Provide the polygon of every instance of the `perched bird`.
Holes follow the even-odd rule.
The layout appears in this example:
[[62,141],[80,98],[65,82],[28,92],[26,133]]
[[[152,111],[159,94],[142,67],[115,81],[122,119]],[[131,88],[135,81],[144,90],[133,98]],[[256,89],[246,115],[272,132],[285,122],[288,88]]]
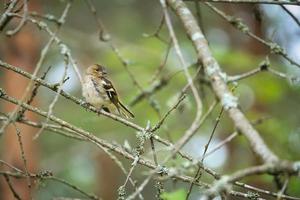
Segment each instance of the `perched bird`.
[[82,89],[82,93],[85,98],[87,102],[99,109],[103,109],[107,112],[113,113],[117,113],[127,118],[133,118],[134,116],[121,102],[118,96],[117,92],[112,83],[108,78],[106,68],[101,65],[97,64],[93,64],[87,68],[84,78],[83,83]]

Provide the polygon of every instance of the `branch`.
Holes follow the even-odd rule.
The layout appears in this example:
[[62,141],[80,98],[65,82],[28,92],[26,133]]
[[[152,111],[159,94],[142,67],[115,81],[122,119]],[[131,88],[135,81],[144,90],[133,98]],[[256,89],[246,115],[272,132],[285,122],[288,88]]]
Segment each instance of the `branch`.
[[[63,126],[71,130],[72,130],[78,135],[87,139],[87,140],[95,145],[100,148],[100,149],[105,148],[109,149],[114,152],[117,153],[125,158],[129,159],[133,161],[134,161],[135,157],[135,156],[127,152],[121,148],[106,141],[97,137],[93,134],[89,132],[75,126],[63,120],[52,115],[50,115],[48,119]],[[0,98],[1,98],[9,102],[14,104],[18,104],[22,107],[26,109],[44,117],[47,117],[47,112],[46,112],[34,107],[27,104],[19,101],[9,96],[5,93],[3,89],[0,88]],[[158,167],[151,162],[145,159],[141,158],[138,161],[138,163],[156,171]],[[175,175],[171,177],[174,178],[181,180],[185,182],[189,182],[193,179],[192,178],[187,176],[181,175]],[[207,184],[203,183],[200,182],[195,185],[202,186],[203,186]],[[165,167],[166,171],[168,171],[167,167],[166,169]],[[154,139],[156,139],[155,136]]]
[[[136,124],[125,119],[110,113],[108,113],[102,110],[99,110],[83,101],[61,90],[59,94],[66,98],[67,99],[79,105],[83,108],[98,114],[100,114],[118,122],[123,124],[124,125],[132,128],[138,131],[143,132],[144,128]],[[55,92],[57,92],[58,88],[54,85],[48,83],[40,78],[34,77],[29,73],[20,69],[20,68],[14,66],[4,62],[0,60],[0,67],[2,67],[11,71],[13,71],[29,79],[31,79],[46,87]],[[152,134],[153,138],[157,141],[167,146],[173,146],[173,144],[157,135],[153,133]],[[181,151],[177,152],[183,157],[187,159],[192,160],[192,157],[189,156]],[[205,172],[206,170],[210,171],[211,170],[205,169],[204,168]],[[209,172],[213,175],[215,173]]]
[[210,9],[216,13],[225,20],[229,23],[234,27],[243,33],[267,47],[268,47],[271,53],[279,55],[286,59],[289,63],[296,66],[300,68],[300,64],[294,60],[287,54],[285,49],[278,44],[274,42],[270,41],[267,41],[251,32],[248,26],[239,18],[232,16],[228,15],[216,7],[211,4],[207,2],[204,4],[207,5]]
[[16,0],[14,0],[10,2],[8,7],[2,15],[0,19],[0,32],[1,32],[11,19],[12,18],[8,15],[11,11],[12,13],[12,11],[16,5],[18,1]]
[[237,98],[234,96],[232,94],[228,88],[224,79],[225,73],[221,71],[220,66],[212,55],[207,42],[192,14],[185,4],[182,0],[168,0],[169,5],[171,6],[180,19],[183,24],[186,31],[194,46],[196,50],[198,59],[202,62],[206,74],[210,80],[213,90],[218,98],[219,98],[224,108],[227,112],[229,116],[238,130],[245,135],[250,144],[252,149],[261,159],[264,163],[274,162],[278,161],[278,157],[268,148],[261,137],[238,107]]
[[[93,194],[89,194],[84,191],[80,188],[74,185],[63,179],[53,176],[51,172],[47,171],[36,174],[30,174],[30,178],[35,179],[46,180],[50,180],[54,181],[59,182],[79,192],[89,198],[95,200],[97,200],[102,199]],[[15,172],[4,171],[0,171],[0,174],[7,177],[20,178],[25,178],[24,172],[19,173]]]
[[282,174],[293,175],[299,176],[300,170],[300,162],[293,162],[281,161],[283,162],[273,163],[269,163],[262,165],[252,167],[248,168],[238,171],[233,174],[229,176],[223,176],[221,179],[214,183],[213,187],[211,187],[208,191],[204,192],[207,197],[202,199],[209,199],[221,193],[225,192],[229,189],[229,184],[235,183],[234,182],[239,180],[248,176],[265,174],[276,175]]

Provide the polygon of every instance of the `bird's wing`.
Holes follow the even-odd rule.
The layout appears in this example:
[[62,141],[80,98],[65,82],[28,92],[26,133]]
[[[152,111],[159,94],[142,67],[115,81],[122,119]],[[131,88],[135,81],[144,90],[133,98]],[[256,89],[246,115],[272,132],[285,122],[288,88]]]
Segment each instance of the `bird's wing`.
[[101,82],[103,86],[103,88],[104,88],[107,95],[113,104],[117,106],[119,101],[117,93],[111,81],[105,78],[102,78]]
[[103,87],[106,91],[107,94],[111,101],[116,107],[120,115],[123,115],[128,118],[133,118],[134,116],[120,101],[118,97],[117,93],[114,87],[113,86],[112,82],[107,79],[103,78],[102,81]]

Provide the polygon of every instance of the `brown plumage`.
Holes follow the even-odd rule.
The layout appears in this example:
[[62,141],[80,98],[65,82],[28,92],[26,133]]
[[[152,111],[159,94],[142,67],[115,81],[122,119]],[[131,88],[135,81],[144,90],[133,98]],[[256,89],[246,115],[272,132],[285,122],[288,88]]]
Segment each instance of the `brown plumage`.
[[87,68],[84,80],[82,91],[83,95],[87,102],[100,109],[104,109],[105,111],[113,113],[117,113],[128,118],[133,118],[134,116],[121,102],[118,96],[117,92],[112,83],[108,78],[106,70],[104,66],[98,64],[94,64]]

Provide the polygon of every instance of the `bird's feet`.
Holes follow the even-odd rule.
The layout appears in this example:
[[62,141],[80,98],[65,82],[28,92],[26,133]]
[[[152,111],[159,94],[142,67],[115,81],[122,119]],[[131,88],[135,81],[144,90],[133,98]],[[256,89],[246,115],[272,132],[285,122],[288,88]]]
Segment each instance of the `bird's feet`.
[[101,110],[106,111],[104,112],[110,113],[109,109],[107,107],[101,106],[101,108],[99,110],[98,115],[99,115]]
[[80,103],[81,107],[82,105],[87,111],[89,107],[90,106],[92,105],[87,102],[82,100]]

